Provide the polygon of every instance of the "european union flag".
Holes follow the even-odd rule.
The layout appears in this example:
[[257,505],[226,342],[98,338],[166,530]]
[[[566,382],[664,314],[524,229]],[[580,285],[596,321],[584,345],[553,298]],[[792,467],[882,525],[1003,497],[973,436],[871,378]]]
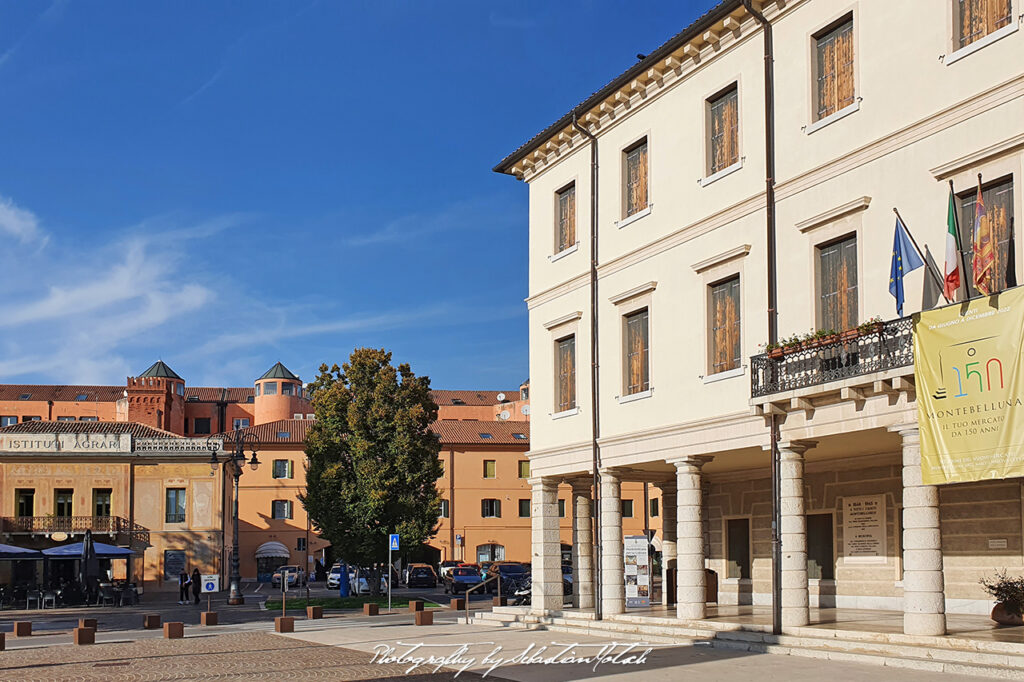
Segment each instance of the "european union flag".
[[904,289],[904,275],[924,265],[923,260],[917,250],[913,245],[901,220],[897,217],[895,230],[889,288],[890,293],[896,298],[897,315],[903,317]]

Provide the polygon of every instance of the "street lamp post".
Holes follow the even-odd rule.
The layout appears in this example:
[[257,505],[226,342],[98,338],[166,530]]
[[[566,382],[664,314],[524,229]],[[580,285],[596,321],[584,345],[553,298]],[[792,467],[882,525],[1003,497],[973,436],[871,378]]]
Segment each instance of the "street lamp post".
[[[225,466],[231,462],[234,486],[233,507],[233,528],[231,562],[230,567],[228,605],[244,605],[244,599],[240,587],[241,582],[239,560],[239,479],[246,461],[246,451],[252,452],[248,463],[251,469],[256,472],[260,463],[257,457],[256,447],[258,440],[254,434],[235,429],[233,436],[217,439],[212,436],[207,439],[207,446],[211,453],[210,463],[212,472],[216,472],[220,462],[218,454],[222,449],[226,451],[228,456],[225,460]],[[229,452],[226,447],[229,438],[234,438]]]

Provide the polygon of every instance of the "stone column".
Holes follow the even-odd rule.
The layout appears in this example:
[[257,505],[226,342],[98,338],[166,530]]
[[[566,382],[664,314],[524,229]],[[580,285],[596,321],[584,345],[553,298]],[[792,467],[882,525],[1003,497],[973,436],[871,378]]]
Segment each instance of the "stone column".
[[691,620],[703,619],[705,615],[706,596],[705,563],[702,512],[701,468],[712,457],[691,456],[668,461],[676,467],[676,504],[677,618]]
[[904,633],[910,635],[926,635],[933,636],[946,634],[943,562],[941,542],[938,487],[922,484],[919,431],[916,425],[899,425],[891,429],[902,437],[903,521],[903,574]]
[[669,586],[669,569],[677,569],[677,559],[676,526],[677,520],[676,507],[677,503],[676,482],[672,481],[659,483],[657,485],[661,491],[662,537],[662,605],[667,606],[675,603],[675,599],[668,600]]
[[603,468],[600,472],[601,489],[600,493],[601,573],[601,608],[603,616],[621,614],[625,611],[624,554],[621,509],[621,483],[617,471]]
[[539,613],[550,611],[560,611],[563,606],[563,593],[561,567],[561,549],[559,533],[558,501],[558,479],[547,477],[530,478],[532,490],[532,612]]
[[592,507],[592,479],[572,481],[573,539],[573,606],[582,609],[594,609],[594,549]]
[[804,453],[816,444],[811,441],[785,441],[778,444],[780,455],[781,559],[781,592],[782,627],[809,625],[809,605],[805,506],[804,497]]

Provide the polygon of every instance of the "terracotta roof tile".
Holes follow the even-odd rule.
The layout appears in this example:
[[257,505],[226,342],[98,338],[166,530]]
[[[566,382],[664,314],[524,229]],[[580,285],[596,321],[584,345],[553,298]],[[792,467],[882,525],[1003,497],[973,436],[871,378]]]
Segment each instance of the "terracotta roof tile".
[[254,397],[254,389],[250,387],[235,387],[231,388],[209,387],[192,387],[186,386],[185,391],[186,400],[192,399],[192,401],[207,402],[229,402],[240,403],[251,402],[249,399]]
[[[471,390],[431,390],[435,403],[439,405],[454,405],[487,406],[496,405],[500,403],[497,397],[498,393],[504,393],[506,397],[506,402],[519,400],[519,388],[503,391]],[[461,403],[455,401],[461,399]]]
[[[243,432],[254,434],[260,444],[295,444],[300,445],[304,444],[307,432],[315,420],[306,420],[286,419],[253,426],[243,429]],[[235,431],[230,431],[220,435],[230,436]]]
[[36,385],[0,384],[0,401],[10,400],[14,401],[19,400],[21,395],[30,394],[28,401],[38,401],[73,402],[78,401],[78,396],[84,394],[86,401],[113,402],[123,397],[124,386],[61,385]]
[[529,447],[529,422],[457,420],[440,420],[431,425],[431,430],[439,436],[443,445],[469,445],[473,444],[502,445],[516,445],[525,448]]
[[66,433],[88,433],[119,434],[128,433],[139,438],[166,437],[182,438],[183,436],[135,422],[85,422],[45,421],[28,421],[0,428],[0,434],[37,434]]

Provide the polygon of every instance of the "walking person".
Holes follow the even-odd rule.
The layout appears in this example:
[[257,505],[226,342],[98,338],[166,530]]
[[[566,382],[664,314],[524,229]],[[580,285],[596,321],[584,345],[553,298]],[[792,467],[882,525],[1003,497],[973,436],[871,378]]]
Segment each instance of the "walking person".
[[188,593],[190,578],[183,566],[179,574],[179,599],[178,603],[179,605],[188,603],[189,598]]
[[194,598],[194,604],[200,604],[201,578],[198,568],[194,568],[191,578],[191,587]]

